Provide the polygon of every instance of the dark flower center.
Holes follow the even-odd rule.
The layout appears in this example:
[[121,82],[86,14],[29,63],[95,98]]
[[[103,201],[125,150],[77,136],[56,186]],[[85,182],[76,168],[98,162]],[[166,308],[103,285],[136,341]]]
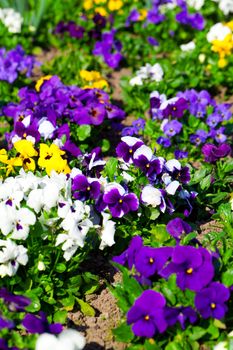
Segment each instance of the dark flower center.
[[176,112],[177,108],[175,105],[172,109],[173,109],[174,112],[175,110]]
[[170,127],[169,132],[171,132],[172,134],[173,130],[172,127],[171,129]]
[[211,303],[210,307],[211,305],[211,309],[215,309],[216,308],[216,304],[215,303]]
[[132,153],[134,151],[131,149],[129,149],[129,153]]
[[154,263],[154,259],[151,257],[150,256],[149,263],[152,264]]
[[190,268],[186,270],[187,275],[188,274],[192,274],[193,272],[193,268]]
[[92,116],[93,117],[97,117],[98,113],[95,109],[92,109],[90,113]]
[[147,165],[146,163],[146,168],[149,168],[150,166],[149,162]]
[[87,191],[90,191],[91,189],[89,185],[87,188]]
[[48,160],[52,158],[52,156],[48,154],[47,155],[45,158],[45,160]]
[[121,199],[120,198],[118,202],[121,203],[124,201]]
[[30,165],[31,161],[30,158],[26,158],[23,160],[23,164],[25,164],[29,163]]
[[147,321],[151,318],[149,317],[151,316],[147,315],[143,318]]

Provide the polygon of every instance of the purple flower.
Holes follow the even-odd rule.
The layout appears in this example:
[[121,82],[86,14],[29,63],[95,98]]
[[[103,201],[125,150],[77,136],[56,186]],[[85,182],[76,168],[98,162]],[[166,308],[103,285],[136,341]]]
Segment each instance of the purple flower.
[[176,15],[176,20],[182,24],[191,26],[193,28],[199,30],[203,30],[205,24],[203,16],[201,14],[197,13],[192,14],[188,13],[186,9],[184,9]]
[[214,268],[212,262],[212,256],[206,249],[202,248],[196,248],[189,246],[176,246],[173,251],[171,262],[161,271],[158,273],[163,277],[168,278],[171,274],[175,273],[177,276],[177,284],[180,289],[184,290],[187,288],[194,291],[200,291],[204,287],[209,284],[214,276]]
[[223,158],[230,154],[231,153],[231,149],[230,145],[224,143],[218,146],[216,146],[212,144],[207,144],[202,147],[202,152],[205,158],[205,161],[211,163],[215,163],[218,159]]
[[4,329],[5,328],[10,329],[14,328],[14,322],[10,320],[7,320],[1,317],[0,318],[0,330]]
[[156,7],[152,8],[149,12],[148,10],[147,17],[147,21],[150,23],[157,24],[165,20],[165,16],[164,15],[159,13],[158,9]]
[[59,323],[49,324],[45,314],[41,311],[38,316],[31,314],[26,314],[22,322],[22,324],[26,329],[29,333],[33,334],[37,333],[39,334],[46,333],[57,334],[61,333],[63,326]]
[[207,125],[211,127],[211,128],[215,128],[218,124],[219,123],[223,120],[222,119],[220,115],[221,114],[216,113],[212,113],[214,114],[210,114],[207,118],[206,121]]
[[136,256],[135,261],[135,266],[137,270],[141,275],[145,277],[149,277],[153,275],[159,271],[163,268],[165,264],[171,256],[173,248],[171,247],[151,248],[153,247],[142,247]]
[[131,23],[132,22],[136,22],[138,21],[140,17],[140,13],[136,10],[138,9],[132,9],[129,15],[126,20],[126,26],[128,27]]
[[211,317],[218,319],[222,319],[229,308],[224,304],[230,297],[230,293],[228,288],[227,288],[222,284],[218,282],[212,282],[209,286],[203,289],[196,294],[195,301],[195,305],[197,309],[201,315],[204,319]]
[[160,137],[156,140],[158,144],[164,146],[162,147],[167,148],[171,146],[171,140],[168,138],[162,137],[162,136]]
[[139,131],[143,129],[144,129],[145,125],[145,123],[146,123],[144,119],[140,118],[138,119],[133,121],[132,126],[138,130],[136,131]]
[[133,161],[133,156],[135,152],[139,147],[143,145],[143,142],[139,139],[134,137],[126,136],[121,138],[122,142],[119,143],[116,149],[117,156],[120,158],[123,158],[124,161],[128,163],[132,163]]
[[25,308],[31,304],[31,300],[29,298],[19,295],[15,295],[9,292],[8,292],[6,288],[2,288],[1,290],[0,288],[0,298],[2,298],[7,305],[10,311],[19,311],[17,312],[25,311]]
[[185,325],[186,321],[187,321],[192,324],[196,322],[197,320],[197,315],[195,311],[190,307],[180,307],[176,308],[170,307],[166,307],[165,310],[165,318],[168,325],[168,326],[172,326],[178,322],[180,323],[182,329],[185,329]]
[[159,43],[154,37],[150,36],[146,38],[148,39],[147,40],[150,45],[155,46],[159,46]]
[[140,250],[143,246],[143,242],[141,237],[140,236],[137,236],[133,237],[129,245],[128,249],[127,249],[119,256],[115,256],[113,259],[113,261],[118,263],[122,265],[128,265],[129,269],[133,269],[132,268],[135,264],[135,259]]
[[229,120],[231,118],[232,114],[231,109],[230,111],[231,105],[229,104],[219,104],[216,108],[214,112],[220,115],[222,120]]
[[137,197],[134,193],[126,193],[123,187],[116,183],[117,184],[114,184],[108,185],[103,196],[103,201],[110,211],[113,217],[121,217],[131,211],[135,211],[138,209],[139,205],[139,201]]
[[131,127],[126,127],[122,129],[121,134],[123,137],[126,136],[130,136],[137,135],[138,131],[135,127],[129,126]]
[[175,150],[174,153],[174,155],[176,159],[180,159],[187,158],[188,156],[188,152],[187,152],[180,150]]
[[201,130],[197,130],[196,133],[190,136],[190,142],[196,144],[196,145],[200,145],[200,144],[205,142],[208,136],[207,132],[203,130],[199,129]]
[[168,121],[163,127],[163,132],[164,132],[166,136],[170,137],[174,137],[173,136],[180,133],[182,129],[183,125],[179,122],[176,120],[171,120],[173,121]]
[[219,143],[223,143],[227,140],[227,136],[224,134],[225,128],[225,127],[220,127],[220,128],[216,130],[214,129],[211,130],[209,134],[209,136],[210,136],[215,139],[215,141]]
[[185,110],[187,110],[188,106],[187,100],[182,97],[178,98],[176,97],[174,98],[173,98],[164,102],[165,108],[162,105],[161,108],[163,109],[163,113],[164,117],[167,117],[171,115],[173,117],[177,118],[181,118],[183,115]]
[[142,170],[147,177],[153,180],[157,177],[156,176],[162,172],[164,164],[164,159],[160,157],[160,158],[155,157],[153,154],[152,150],[148,147],[144,145],[143,145],[135,151],[133,159],[134,164]]
[[100,193],[100,183],[91,179],[87,179],[84,175],[80,174],[80,175],[75,176],[72,182],[72,189],[74,198],[79,200],[84,201],[88,199],[97,199]]
[[192,229],[190,225],[185,222],[180,218],[176,218],[169,221],[166,227],[167,232],[179,242],[183,235],[192,232]]
[[166,304],[166,301],[163,295],[159,293],[152,290],[145,290],[141,295],[134,303],[134,304],[128,312],[127,315],[127,324],[133,324],[132,329],[133,333],[137,336],[141,337],[145,337],[152,338],[157,332],[162,333],[167,329],[167,324],[164,315],[164,308]]

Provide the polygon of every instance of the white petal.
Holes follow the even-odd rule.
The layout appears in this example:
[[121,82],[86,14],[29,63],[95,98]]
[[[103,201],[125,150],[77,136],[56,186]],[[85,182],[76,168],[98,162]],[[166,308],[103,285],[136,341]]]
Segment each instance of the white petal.
[[153,155],[153,153],[150,147],[143,145],[142,146],[138,148],[135,152],[133,157],[135,158],[133,159],[137,159],[139,156],[144,155],[148,160],[152,160],[151,159]]
[[166,188],[166,192],[171,195],[174,195],[175,194],[177,189],[180,185],[181,184],[177,181],[172,181]]
[[148,185],[144,187],[141,194],[141,198],[142,202],[146,205],[151,205],[152,207],[156,207],[160,205],[161,204],[162,196],[161,192],[157,189],[155,188],[151,185]]

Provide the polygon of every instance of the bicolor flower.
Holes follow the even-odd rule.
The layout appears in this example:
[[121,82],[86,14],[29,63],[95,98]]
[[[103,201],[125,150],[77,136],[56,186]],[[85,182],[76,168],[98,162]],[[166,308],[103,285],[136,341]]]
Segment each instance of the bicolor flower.
[[113,217],[121,217],[131,211],[135,211],[138,209],[139,205],[139,201],[137,197],[134,193],[127,193],[124,188],[120,185],[116,183],[111,183],[105,187],[105,190],[103,196],[103,203],[107,206],[111,213]]
[[165,160],[161,157],[155,157],[153,154],[152,150],[148,147],[144,145],[142,145],[142,146],[138,148],[134,154],[133,159],[134,164],[142,170],[149,179],[154,180],[156,179],[157,175],[161,174],[164,164]]
[[116,149],[116,152],[118,157],[123,159],[126,163],[133,163],[133,157],[135,152],[139,147],[143,145],[143,142],[139,139],[134,137],[128,136],[126,136],[121,138],[121,142],[118,145]]
[[0,240],[0,276],[2,277],[15,275],[19,267],[19,265],[23,265],[24,266],[27,264],[28,260],[27,249],[21,245],[17,246],[14,242],[9,239],[5,240]]

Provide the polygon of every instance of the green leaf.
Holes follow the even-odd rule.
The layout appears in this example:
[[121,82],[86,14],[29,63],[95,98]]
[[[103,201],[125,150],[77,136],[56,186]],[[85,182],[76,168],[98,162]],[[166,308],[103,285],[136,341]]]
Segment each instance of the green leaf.
[[35,312],[40,310],[41,306],[40,301],[37,295],[32,292],[34,291],[27,291],[24,295],[30,299],[31,300],[31,304],[25,308],[28,312]]
[[78,298],[76,298],[76,299],[80,306],[81,311],[84,315],[88,316],[93,317],[95,316],[95,312],[94,308],[89,305],[89,304]]
[[214,204],[219,202],[228,196],[230,194],[227,192],[222,192],[217,194],[211,199],[211,203]]
[[182,345],[177,342],[170,342],[165,348],[165,350],[183,350],[183,349]]
[[233,285],[233,269],[230,269],[228,270],[222,274],[222,283],[227,287],[229,287]]
[[58,263],[55,267],[55,271],[59,273],[64,273],[62,272],[66,271],[66,265],[63,263]]
[[193,327],[192,330],[192,334],[190,334],[190,339],[193,340],[197,340],[203,337],[207,332],[208,331],[198,326],[195,327]]
[[79,140],[82,141],[83,141],[90,136],[91,132],[91,126],[89,125],[82,125],[77,128],[77,135]]
[[56,323],[58,323],[65,324],[67,317],[67,311],[65,310],[60,310],[56,312],[53,317],[53,321]]
[[182,241],[182,245],[188,245],[192,239],[193,240],[195,237],[196,239],[197,233],[193,232],[190,233],[185,236],[184,237]]
[[122,342],[129,343],[134,338],[134,334],[133,334],[130,326],[125,323],[124,323],[112,331],[114,335],[116,340]]
[[214,326],[220,329],[226,329],[226,325],[224,323],[217,319],[214,319],[214,323],[213,321]]
[[192,184],[199,183],[201,179],[203,179],[205,176],[207,172],[207,171],[204,167],[204,169],[197,170],[194,174],[191,180],[191,182]]
[[114,180],[114,176],[117,175],[117,171],[118,161],[117,159],[112,157],[112,158],[109,159],[106,164],[105,169],[107,176],[109,177],[110,181],[113,181]]
[[200,186],[202,190],[205,190],[209,188],[211,183],[211,174],[208,175],[203,179],[200,181]]
[[102,144],[101,148],[102,152],[107,152],[110,148],[110,144],[109,140],[105,139],[102,140]]
[[69,311],[73,310],[73,309],[75,302],[75,297],[72,295],[69,296],[69,297],[61,299],[61,302],[65,309],[65,310]]

